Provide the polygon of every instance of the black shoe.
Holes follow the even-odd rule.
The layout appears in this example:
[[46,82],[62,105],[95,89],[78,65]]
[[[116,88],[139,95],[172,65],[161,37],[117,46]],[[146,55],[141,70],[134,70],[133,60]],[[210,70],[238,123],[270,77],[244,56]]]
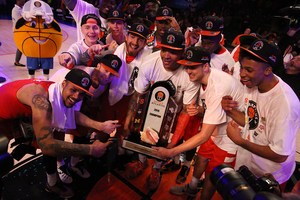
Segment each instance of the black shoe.
[[181,161],[179,164],[175,164],[174,160],[171,161],[167,163],[162,166],[161,171],[163,173],[167,173],[173,171],[179,170],[181,167]]
[[126,155],[118,155],[117,158],[117,168],[119,172],[125,172],[126,168],[126,164],[125,159],[126,159]]
[[199,191],[203,189],[203,187],[205,179],[202,179],[198,182],[197,187],[197,191]]
[[187,180],[187,176],[188,176],[190,171],[190,167],[188,167],[184,165],[183,165],[180,172],[179,173],[176,180],[177,183],[182,184]]
[[56,183],[54,186],[50,186],[47,181],[45,190],[50,193],[54,193],[58,195],[62,198],[71,198],[74,194],[73,190],[70,188],[64,185],[60,182]]
[[22,65],[24,64],[14,62],[14,65],[17,66],[21,67],[25,67],[25,65]]

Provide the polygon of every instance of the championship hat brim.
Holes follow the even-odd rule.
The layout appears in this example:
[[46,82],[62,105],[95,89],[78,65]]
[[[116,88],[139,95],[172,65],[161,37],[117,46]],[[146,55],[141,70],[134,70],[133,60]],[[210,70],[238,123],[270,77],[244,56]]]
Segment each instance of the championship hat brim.
[[114,70],[103,63],[101,63],[104,68],[108,71],[114,75],[118,77],[120,77],[120,74]]

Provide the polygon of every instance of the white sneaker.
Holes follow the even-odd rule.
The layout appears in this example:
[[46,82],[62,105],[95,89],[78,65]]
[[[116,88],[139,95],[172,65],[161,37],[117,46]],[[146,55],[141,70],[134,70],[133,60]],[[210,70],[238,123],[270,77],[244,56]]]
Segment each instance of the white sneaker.
[[90,173],[84,168],[77,163],[75,166],[71,166],[70,162],[68,165],[68,169],[73,172],[80,176],[80,177],[84,178],[88,178],[90,177]]
[[57,169],[58,173],[60,179],[63,183],[68,184],[72,183],[73,180],[69,173],[67,169],[67,165],[63,165]]

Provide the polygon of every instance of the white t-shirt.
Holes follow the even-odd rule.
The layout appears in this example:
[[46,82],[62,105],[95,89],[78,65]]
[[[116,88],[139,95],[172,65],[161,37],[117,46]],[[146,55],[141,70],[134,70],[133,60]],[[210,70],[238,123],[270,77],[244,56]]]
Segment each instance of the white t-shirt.
[[157,81],[162,81],[171,80],[176,88],[176,93],[173,97],[175,101],[178,105],[178,111],[181,111],[182,105],[185,104],[190,104],[197,97],[200,85],[199,83],[195,83],[190,81],[188,75],[183,66],[180,66],[177,70],[173,71],[166,71],[163,65],[162,60],[160,55],[160,51],[151,54],[146,57],[145,60],[140,67],[139,71],[138,76],[135,80],[134,86],[136,91],[139,93],[143,93],[150,88],[151,84]]
[[22,8],[15,4],[14,8],[12,10],[11,16],[12,14],[13,29],[14,30],[15,25],[18,20],[22,15]]
[[228,65],[228,68],[230,71],[233,66],[234,66],[235,62],[234,60],[227,49],[226,48],[222,46],[222,47],[221,51],[217,54],[213,53],[211,55],[211,61],[210,63],[212,68],[216,68],[220,70],[222,70],[222,66],[225,64]]
[[279,81],[277,85],[269,91],[265,93],[259,93],[258,88],[254,87],[250,89],[245,86],[244,100],[245,118],[246,116],[244,131],[242,137],[256,144],[264,146],[269,146],[271,150],[280,155],[289,155],[286,161],[282,163],[277,163],[254,154],[241,147],[238,148],[236,163],[235,167],[236,169],[245,164],[255,176],[260,177],[267,173],[272,173],[276,180],[281,184],[288,180],[294,172],[295,166],[296,136],[300,123],[299,119],[300,113],[300,103],[298,98],[290,87],[278,77]]
[[200,92],[199,105],[204,106],[205,110],[203,119],[203,123],[217,125],[217,130],[213,134],[211,138],[218,147],[232,154],[236,154],[237,147],[226,134],[227,123],[232,120],[225,112],[222,108],[221,103],[222,97],[226,95],[232,96],[234,100],[239,102],[240,108],[241,111],[243,104],[242,102],[243,98],[243,88],[242,84],[230,75],[222,71],[217,69],[211,68],[207,86],[205,90],[201,86]]
[[87,46],[83,39],[79,41],[76,41],[78,42],[72,44],[69,48],[67,52],[71,54],[74,58],[76,63],[74,63],[74,65],[78,65],[79,64],[79,60],[80,56],[81,55],[89,48],[88,44]]
[[94,14],[99,17],[99,18],[101,22],[101,28],[105,28],[107,31],[108,27],[107,20],[101,17],[99,13],[99,9],[97,8],[93,5],[86,2],[82,0],[77,0],[76,6],[75,7],[73,11],[70,11],[70,13],[73,17],[76,23],[77,29],[77,40],[79,41],[83,39],[84,38],[81,33],[81,20],[84,15],[89,14]]

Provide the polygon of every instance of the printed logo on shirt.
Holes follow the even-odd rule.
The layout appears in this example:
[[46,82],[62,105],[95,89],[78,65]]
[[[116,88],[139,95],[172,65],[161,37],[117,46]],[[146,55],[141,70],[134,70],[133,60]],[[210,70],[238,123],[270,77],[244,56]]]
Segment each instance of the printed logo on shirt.
[[249,125],[249,130],[253,130],[257,128],[259,121],[259,116],[257,110],[257,103],[251,100],[249,100],[249,104],[247,109],[247,113],[249,122],[248,121]]
[[202,105],[203,109],[204,107],[204,111],[203,115],[204,115],[207,108],[206,104],[205,103],[205,99],[201,99]]
[[37,7],[41,7],[41,3],[37,1],[35,3],[34,1],[34,6]]
[[128,83],[129,89],[129,90],[134,88],[134,82],[138,75],[139,68],[135,66],[133,70],[130,78]]

